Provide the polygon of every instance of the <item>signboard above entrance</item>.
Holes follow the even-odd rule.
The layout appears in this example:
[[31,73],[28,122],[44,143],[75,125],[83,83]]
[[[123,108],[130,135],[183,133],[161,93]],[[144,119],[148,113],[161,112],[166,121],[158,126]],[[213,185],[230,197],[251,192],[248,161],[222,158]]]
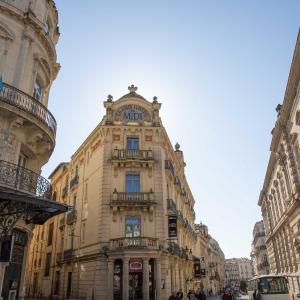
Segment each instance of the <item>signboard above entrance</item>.
[[151,121],[150,113],[143,107],[138,105],[130,104],[129,105],[125,105],[116,110],[115,114],[115,118],[117,121],[128,122],[142,122],[146,121],[147,122]]
[[140,258],[134,258],[129,260],[129,272],[143,272],[143,260]]

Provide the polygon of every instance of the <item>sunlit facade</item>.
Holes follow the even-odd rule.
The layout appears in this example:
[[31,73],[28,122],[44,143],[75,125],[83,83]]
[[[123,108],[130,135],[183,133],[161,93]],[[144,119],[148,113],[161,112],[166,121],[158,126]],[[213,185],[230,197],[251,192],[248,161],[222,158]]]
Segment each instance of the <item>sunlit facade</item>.
[[281,274],[294,276],[289,278],[290,284],[290,292],[299,293],[299,278],[300,274],[299,269],[300,255],[300,180],[300,118],[299,89],[300,67],[300,36],[298,35],[287,84],[282,105],[279,104],[276,109],[277,113],[277,119],[274,127],[272,131],[272,139],[270,148],[271,152],[262,189],[258,203],[261,208],[265,230],[267,250],[271,273]]
[[73,206],[72,210],[62,217],[55,217],[42,227],[36,229],[31,249],[31,257],[28,267],[28,293],[32,296],[52,296],[95,299],[167,299],[171,292],[181,289],[186,293],[193,285],[194,256],[197,238],[194,226],[195,214],[193,207],[195,202],[185,177],[185,164],[183,153],[178,144],[173,148],[160,118],[159,113],[161,105],[154,96],[152,103],[136,93],[137,88],[131,85],[128,93],[116,101],[110,95],[104,103],[106,113],[103,119],[73,155],[70,162],[60,164],[50,175],[54,193],[67,204]]
[[25,297],[25,268],[27,260],[29,244],[32,237],[32,231],[35,224],[42,224],[51,217],[67,210],[67,206],[57,203],[53,199],[51,183],[40,175],[42,166],[47,162],[55,147],[56,125],[56,120],[47,108],[49,94],[52,83],[55,79],[60,67],[56,60],[56,53],[55,46],[59,38],[57,10],[53,1],[47,0],[31,1],[27,0],[19,1],[8,0],[0,2],[0,299],[21,299]]

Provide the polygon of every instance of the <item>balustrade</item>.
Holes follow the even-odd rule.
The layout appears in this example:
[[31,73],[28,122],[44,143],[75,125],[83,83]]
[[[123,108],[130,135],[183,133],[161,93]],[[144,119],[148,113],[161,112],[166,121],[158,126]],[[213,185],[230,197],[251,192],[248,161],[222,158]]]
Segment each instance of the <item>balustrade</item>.
[[56,131],[56,127],[57,127],[55,118],[53,116],[50,112],[42,103],[35,99],[31,96],[16,88],[5,83],[4,82],[3,87],[0,91],[0,101],[7,103],[16,107],[32,115],[37,118],[45,124],[53,133],[55,135]]

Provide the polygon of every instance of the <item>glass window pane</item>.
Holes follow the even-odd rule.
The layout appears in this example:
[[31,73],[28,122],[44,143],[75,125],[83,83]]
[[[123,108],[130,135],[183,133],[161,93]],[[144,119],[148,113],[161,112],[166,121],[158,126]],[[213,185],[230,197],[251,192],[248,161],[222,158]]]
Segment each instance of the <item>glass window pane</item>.
[[130,150],[138,150],[139,148],[139,140],[138,138],[134,138],[130,137],[131,138],[127,138],[127,149]]
[[139,237],[141,234],[141,228],[140,221],[140,217],[126,217],[125,222],[125,236],[128,237]]
[[126,192],[132,193],[135,192],[140,192],[140,175],[136,173],[130,173],[126,175]]

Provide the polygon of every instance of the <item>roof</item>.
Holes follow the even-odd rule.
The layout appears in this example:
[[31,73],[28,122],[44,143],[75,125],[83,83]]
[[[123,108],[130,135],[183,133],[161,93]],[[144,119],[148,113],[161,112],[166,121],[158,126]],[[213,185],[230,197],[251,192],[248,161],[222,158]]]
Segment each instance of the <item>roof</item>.
[[51,173],[48,177],[48,179],[51,179],[58,170],[62,167],[68,165],[68,162],[61,162]]

